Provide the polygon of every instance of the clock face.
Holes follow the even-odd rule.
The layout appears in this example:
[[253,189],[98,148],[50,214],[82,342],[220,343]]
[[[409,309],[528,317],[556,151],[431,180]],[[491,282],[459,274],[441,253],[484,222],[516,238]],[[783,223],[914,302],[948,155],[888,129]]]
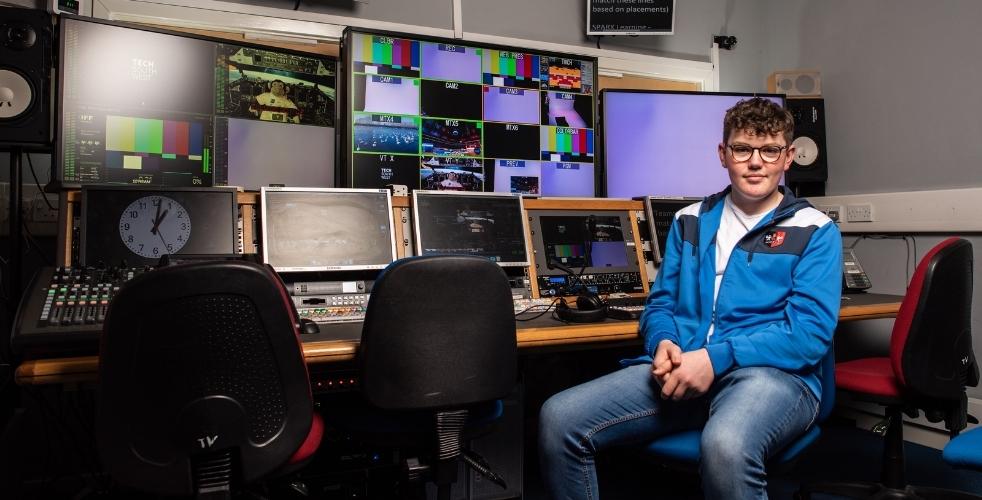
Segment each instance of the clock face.
[[176,201],[166,196],[151,195],[142,197],[132,202],[120,215],[119,226],[119,234],[124,245],[137,255],[148,258],[157,258],[163,255],[178,253],[189,240],[191,233],[191,221],[187,210]]

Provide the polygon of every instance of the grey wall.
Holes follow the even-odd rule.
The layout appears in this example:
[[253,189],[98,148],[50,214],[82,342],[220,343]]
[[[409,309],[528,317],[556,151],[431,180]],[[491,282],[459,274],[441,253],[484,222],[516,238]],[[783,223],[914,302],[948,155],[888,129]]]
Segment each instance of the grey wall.
[[[735,49],[721,53],[721,90],[753,92],[763,90],[761,55],[765,52],[767,33],[760,29],[760,18],[766,11],[767,0],[681,0],[677,2],[675,34],[670,36],[604,37],[600,40],[601,48],[707,62],[713,34],[732,34],[739,38]],[[597,38],[586,36],[586,0],[461,0],[462,25],[465,32],[485,34],[564,44],[574,53],[578,47],[596,47]],[[301,1],[300,11],[321,13],[447,29],[452,28],[452,0],[371,0],[367,3],[344,0]],[[291,0],[231,0],[242,4],[291,9],[295,3]]]
[[[908,191],[982,186],[982,85],[982,64],[978,64],[977,35],[982,17],[982,2],[971,0],[882,0],[846,1],[768,0],[767,25],[771,27],[765,47],[763,76],[773,69],[810,68],[821,70],[827,117],[827,147],[829,163],[828,195],[876,192]],[[856,245],[857,255],[869,274],[875,292],[903,294],[906,288],[907,249],[899,240],[863,240]],[[842,325],[836,337],[840,348],[853,356],[883,352],[888,343],[892,320],[878,320]],[[977,359],[982,360],[982,277],[976,275],[973,305],[973,340]],[[942,239],[943,235],[918,235],[918,258]],[[982,256],[982,236],[969,235],[978,262]],[[969,390],[972,397],[982,398],[982,387]]]
[[[600,48],[698,61],[708,61],[713,34],[730,34],[738,37],[738,43],[734,50],[721,52],[721,90],[744,91],[750,92],[762,90],[764,80],[759,78],[760,68],[760,56],[764,51],[767,38],[759,28],[758,18],[763,11],[765,0],[742,0],[738,9],[736,0],[685,0],[676,2],[675,34],[660,36],[605,36],[600,39]],[[586,37],[586,3],[582,0],[496,0],[462,0],[463,31],[559,43],[575,47],[596,47],[596,37]]]
[[772,27],[767,45],[764,77],[770,68],[813,68],[821,70],[827,117],[829,173],[828,194],[904,191],[982,186],[982,68],[977,51],[979,26],[982,21],[982,3],[975,0],[884,0],[848,1],[769,0],[767,25]]

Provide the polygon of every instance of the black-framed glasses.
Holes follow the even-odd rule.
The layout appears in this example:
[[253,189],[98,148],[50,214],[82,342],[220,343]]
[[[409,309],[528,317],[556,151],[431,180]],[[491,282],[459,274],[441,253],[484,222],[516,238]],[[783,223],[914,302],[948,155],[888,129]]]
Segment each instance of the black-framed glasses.
[[771,163],[775,162],[779,160],[783,152],[789,146],[778,146],[770,145],[757,148],[742,144],[733,144],[725,146],[730,150],[731,156],[735,161],[741,162],[750,160],[754,152],[757,151],[764,162]]

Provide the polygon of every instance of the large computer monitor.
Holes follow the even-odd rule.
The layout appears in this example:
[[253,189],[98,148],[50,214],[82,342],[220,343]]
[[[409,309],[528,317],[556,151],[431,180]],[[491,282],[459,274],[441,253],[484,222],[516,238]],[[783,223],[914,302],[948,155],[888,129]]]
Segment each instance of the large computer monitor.
[[329,57],[236,43],[134,25],[62,16],[60,38],[57,154],[52,178],[56,186],[69,188],[90,184],[127,184],[169,186],[237,185],[252,190],[271,183],[327,187],[335,185],[335,112],[336,60]]
[[593,58],[485,45],[457,40],[426,38],[403,34],[348,30],[344,38],[347,88],[345,102],[348,112],[342,149],[347,165],[344,182],[352,187],[382,187],[393,184],[407,185],[412,189],[534,194],[546,196],[595,196],[596,175],[594,137],[597,60]]
[[86,185],[82,187],[81,222],[81,240],[79,248],[79,264],[86,266],[110,266],[131,267],[157,264],[163,255],[229,255],[237,253],[237,212],[236,189],[228,187],[195,188],[191,187],[102,186]]
[[462,193],[418,190],[413,193],[414,226],[417,255],[448,255],[457,254],[474,255],[487,258],[504,267],[529,265],[522,200],[519,195],[491,193]]
[[642,196],[690,196],[701,197],[721,190],[729,184],[727,172],[721,165],[717,151],[718,144],[722,142],[723,120],[726,110],[741,100],[757,95],[784,105],[784,95],[664,91],[605,90],[601,91],[601,103],[604,167],[606,174],[606,195],[612,198],[630,198]]
[[[528,209],[535,270],[538,280],[537,286],[541,295],[571,295],[579,292],[583,284],[593,293],[636,292],[643,291],[636,241],[629,210],[591,210],[587,209],[551,210]],[[573,278],[569,271],[582,276],[582,279]]]
[[383,189],[336,189],[264,187],[261,191],[262,250],[263,260],[279,272],[374,270],[382,269],[397,258],[393,225],[391,191]]

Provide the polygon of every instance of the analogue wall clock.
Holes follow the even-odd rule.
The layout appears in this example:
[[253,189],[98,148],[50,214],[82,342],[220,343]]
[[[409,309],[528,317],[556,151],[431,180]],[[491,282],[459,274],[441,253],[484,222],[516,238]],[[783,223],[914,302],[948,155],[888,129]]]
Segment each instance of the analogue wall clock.
[[136,199],[123,210],[119,218],[119,234],[123,244],[132,252],[145,258],[157,258],[167,254],[174,254],[180,251],[191,237],[192,225],[188,211],[179,203],[170,197],[155,195],[148,195]]

